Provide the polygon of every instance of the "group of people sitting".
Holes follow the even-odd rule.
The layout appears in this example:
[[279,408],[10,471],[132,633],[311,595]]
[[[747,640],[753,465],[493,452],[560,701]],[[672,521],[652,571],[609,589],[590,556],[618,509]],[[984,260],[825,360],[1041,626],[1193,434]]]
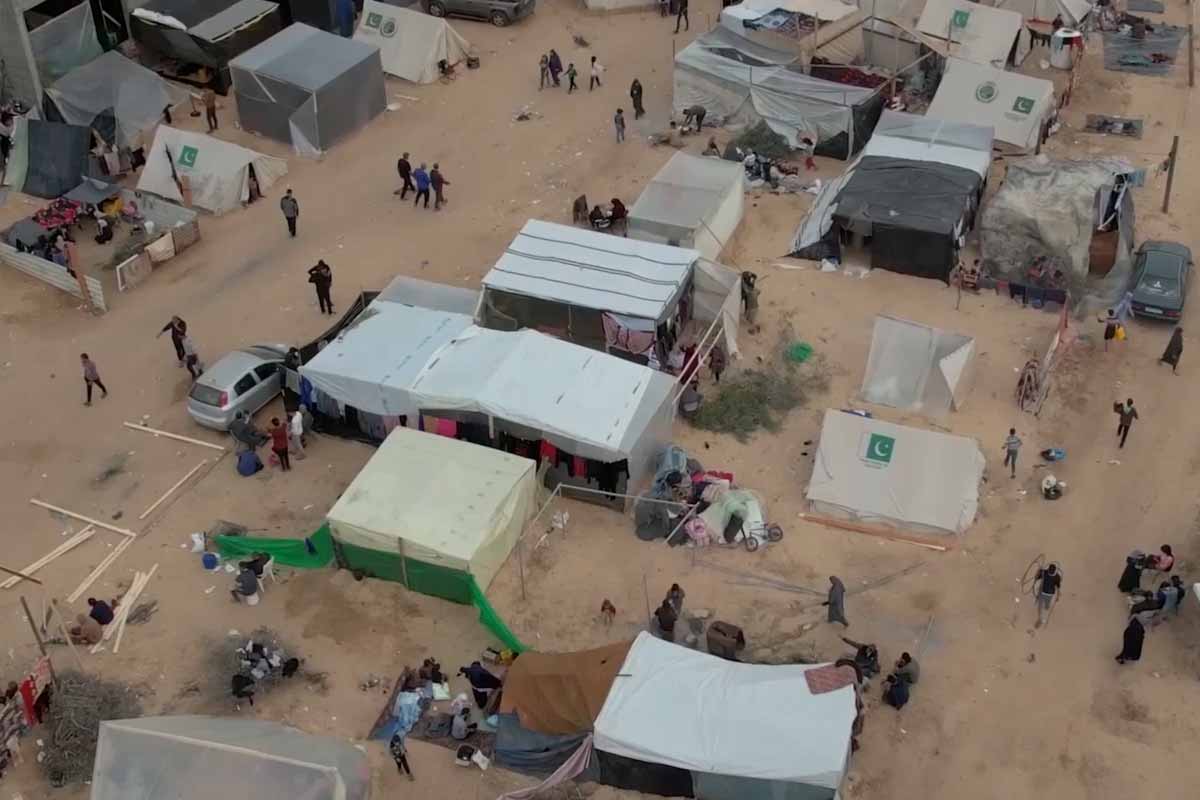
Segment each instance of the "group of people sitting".
[[622,202],[617,198],[612,198],[607,213],[601,205],[595,205],[588,214],[588,221],[592,229],[599,231],[605,230],[615,233],[619,228],[624,236],[628,234],[628,211]]
[[[900,710],[909,701],[911,688],[918,683],[920,675],[919,663],[907,652],[903,652],[882,684],[882,700],[888,705]],[[842,637],[842,640],[855,649],[854,657],[839,659],[837,665],[853,666],[858,677],[859,689],[865,692],[869,688],[870,679],[881,673],[878,649],[874,644],[861,643]]]
[[[1179,575],[1168,576],[1174,566],[1174,557],[1171,545],[1162,545],[1159,553],[1147,555],[1136,550],[1127,557],[1126,564],[1118,584],[1119,590],[1129,595],[1131,617],[1136,617],[1142,625],[1152,627],[1164,621],[1169,613],[1177,614],[1181,603],[1186,594],[1186,587]],[[1163,578],[1156,589],[1141,589],[1142,574],[1147,571],[1156,573]]]
[[235,602],[244,602],[252,598],[257,598],[262,578],[271,563],[272,558],[269,554],[260,552],[255,554],[249,559],[238,563],[238,573],[230,593]]

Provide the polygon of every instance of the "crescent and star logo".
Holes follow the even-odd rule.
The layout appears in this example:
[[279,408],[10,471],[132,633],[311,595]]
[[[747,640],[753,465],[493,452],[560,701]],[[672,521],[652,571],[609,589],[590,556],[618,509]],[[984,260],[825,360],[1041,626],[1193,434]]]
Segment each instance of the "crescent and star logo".
[[886,465],[890,463],[894,454],[895,442],[894,438],[886,435],[870,433],[867,441],[863,459],[875,465]]

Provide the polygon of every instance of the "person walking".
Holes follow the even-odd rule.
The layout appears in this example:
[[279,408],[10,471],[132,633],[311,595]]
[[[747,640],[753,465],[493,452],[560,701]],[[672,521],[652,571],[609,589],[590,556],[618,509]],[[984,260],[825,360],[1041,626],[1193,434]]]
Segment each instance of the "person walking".
[[613,118],[617,143],[623,143],[625,136],[625,120],[623,114],[623,109],[618,108]]
[[560,86],[560,75],[563,70],[561,59],[556,50],[552,49],[549,52],[548,63],[548,67],[553,84],[556,88]]
[[632,104],[635,114],[635,120],[640,119],[645,113],[642,102],[643,96],[643,86],[636,77],[632,82],[630,89],[630,95]]
[[295,238],[297,231],[297,221],[299,214],[299,204],[295,197],[291,188],[288,188],[285,193],[280,202],[280,208],[285,218],[290,235]]
[[573,62],[569,63],[566,71],[566,75],[568,79],[568,88],[567,93],[569,94],[577,90],[576,77],[577,79],[577,70]]
[[434,209],[439,210],[442,205],[446,202],[443,192],[443,188],[451,183],[443,177],[438,163],[434,163],[429,176],[431,186],[433,190],[435,200]]
[[406,748],[403,733],[397,732],[392,737],[389,743],[389,751],[396,765],[400,775],[406,775],[409,781],[414,781],[415,779],[408,761]]
[[405,151],[397,162],[397,171],[402,182],[401,188],[394,191],[394,194],[398,194],[402,200],[406,198],[407,191],[417,191],[412,181],[412,167],[409,161],[409,153]]
[[714,383],[719,383],[721,375],[725,370],[727,363],[727,359],[726,354],[722,346],[718,343],[712,347],[709,356],[709,366],[714,378]]
[[288,451],[289,430],[278,418],[272,418],[269,432],[272,442],[272,449],[279,461],[282,471],[290,471],[290,463]]
[[210,88],[205,88],[202,93],[201,97],[205,110],[205,114],[209,134],[219,129],[218,120],[216,110],[216,93]]
[[541,54],[539,62],[539,91],[543,90],[550,81],[549,58],[547,54]]
[[837,622],[846,627],[850,626],[845,615],[845,587],[842,581],[836,576],[829,576],[830,586],[827,599],[822,605],[828,607],[827,622],[832,623]]
[[659,608],[653,613],[657,621],[661,637],[664,641],[674,642],[674,635],[675,625],[678,619],[678,615],[668,597],[663,600]]
[[181,343],[184,353],[184,363],[194,381],[203,374],[203,368],[200,362],[197,350],[190,336],[185,335],[182,339]]
[[675,34],[679,33],[680,23],[683,22],[685,31],[690,30],[690,24],[688,18],[688,0],[678,0],[678,7]]
[[1115,658],[1118,664],[1124,664],[1128,661],[1138,661],[1141,657],[1144,639],[1144,627],[1136,616],[1131,616],[1123,635],[1123,649]]
[[182,342],[187,333],[187,323],[178,316],[173,316],[165,326],[160,331],[156,336],[156,338],[169,331],[177,359],[179,368],[184,367],[184,353]]
[[1021,440],[1016,434],[1015,428],[1011,428],[1003,444],[1003,448],[1005,453],[1004,466],[1011,466],[1011,472],[1010,477],[1015,479],[1015,472],[1018,455],[1019,450],[1022,444]]
[[1137,410],[1134,407],[1134,402],[1132,398],[1127,398],[1126,403],[1122,405],[1118,403],[1114,405],[1114,411],[1119,417],[1119,423],[1117,431],[1117,435],[1119,439],[1119,448],[1123,448],[1127,437],[1133,422],[1139,418]]
[[1038,570],[1034,582],[1034,590],[1036,599],[1037,617],[1035,628],[1039,628],[1046,624],[1051,609],[1058,599],[1062,583],[1062,576],[1056,563],[1050,563],[1046,568]]
[[430,188],[431,182],[425,163],[421,163],[417,170],[413,171],[413,176],[416,186],[416,193],[414,203],[414,209],[424,198],[424,207],[428,208],[429,204]]
[[1183,334],[1182,327],[1176,327],[1173,332],[1167,346],[1159,360],[1160,363],[1168,363],[1172,368],[1173,375],[1177,373],[1177,368],[1179,360],[1183,351]]
[[100,377],[96,364],[92,361],[87,353],[81,353],[80,357],[86,389],[86,397],[84,405],[89,406],[91,405],[93,386],[99,387],[103,393],[102,397],[107,398],[108,392]]
[[330,293],[332,282],[332,270],[326,262],[319,260],[316,265],[308,269],[308,281],[313,284],[321,313],[334,314]]
[[596,56],[591,56],[591,62],[590,71],[589,92],[598,86],[602,86],[601,78],[604,68],[602,64],[601,65]]

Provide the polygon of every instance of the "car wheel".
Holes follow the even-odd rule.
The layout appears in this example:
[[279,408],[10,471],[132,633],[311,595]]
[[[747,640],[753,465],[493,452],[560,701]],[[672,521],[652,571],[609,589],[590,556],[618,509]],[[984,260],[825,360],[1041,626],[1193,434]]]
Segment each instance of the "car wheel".
[[429,15],[436,17],[445,17],[446,13],[445,6],[438,2],[429,2]]
[[490,20],[493,25],[497,27],[506,27],[509,23],[509,18],[503,11],[493,11],[490,17]]

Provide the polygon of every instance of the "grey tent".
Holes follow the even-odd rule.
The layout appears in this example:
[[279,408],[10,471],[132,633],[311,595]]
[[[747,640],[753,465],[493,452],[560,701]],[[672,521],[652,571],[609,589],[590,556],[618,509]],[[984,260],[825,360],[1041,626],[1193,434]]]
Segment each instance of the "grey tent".
[[27,127],[28,166],[23,189],[24,193],[44,198],[57,198],[75,188],[88,173],[91,132],[88,127],[29,119]]
[[379,48],[354,39],[348,39],[297,22],[260,45],[242,54],[230,64],[239,116],[243,128],[291,145],[301,155],[319,155],[337,142],[365,125],[384,110],[387,103]]
[[228,719],[198,716],[166,716],[101,722],[90,794],[91,800],[126,800],[130,798],[169,798],[173,800],[208,800],[212,798],[255,798],[261,800],[368,800],[371,777],[367,754],[345,740],[309,734],[277,723],[250,719]]
[[961,408],[968,390],[975,359],[975,340],[971,337],[884,315],[876,316],[870,351],[861,389],[862,398],[867,401],[906,410],[912,410],[931,415],[938,415]]
[[94,128],[108,143],[133,148],[143,144],[142,135],[159,121],[164,108],[185,102],[189,97],[184,90],[167,82],[153,72],[114,51],[109,51],[91,62],[72,71],[45,90],[44,109],[46,119]]

